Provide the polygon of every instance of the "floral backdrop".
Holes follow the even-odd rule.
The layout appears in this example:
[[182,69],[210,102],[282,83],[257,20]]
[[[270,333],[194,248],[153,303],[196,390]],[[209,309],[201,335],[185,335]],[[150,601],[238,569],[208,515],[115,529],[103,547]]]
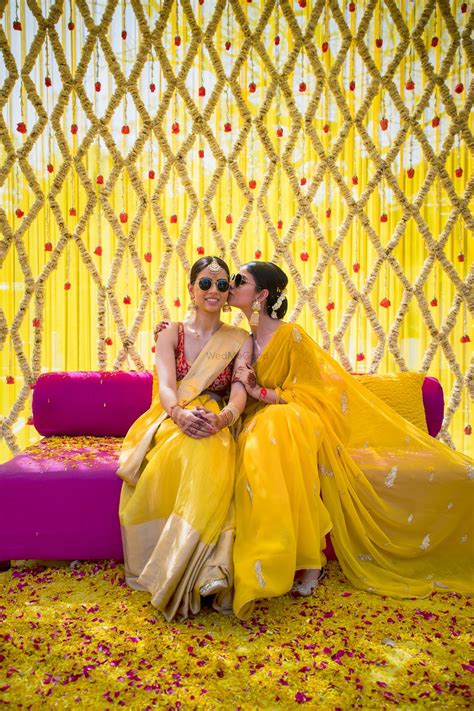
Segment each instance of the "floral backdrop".
[[31,394],[41,371],[150,368],[153,362],[152,325],[162,318],[184,319],[187,308],[186,285],[188,268],[200,254],[219,254],[229,261],[232,271],[249,259],[275,259],[290,276],[290,320],[297,320],[350,371],[385,372],[414,369],[439,377],[445,390],[446,415],[441,438],[461,449],[470,451],[469,394],[472,390],[471,329],[473,270],[473,85],[472,81],[474,8],[457,0],[318,0],[129,0],[3,0],[0,4],[0,317],[2,429],[1,460],[38,438],[31,418]]

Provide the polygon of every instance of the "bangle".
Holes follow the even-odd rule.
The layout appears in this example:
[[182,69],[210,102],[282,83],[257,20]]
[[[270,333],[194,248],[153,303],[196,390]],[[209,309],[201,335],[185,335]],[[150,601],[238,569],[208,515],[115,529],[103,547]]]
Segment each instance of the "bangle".
[[259,396],[259,400],[262,400],[267,396],[268,392],[266,388],[265,387],[261,387],[263,388],[260,388]]
[[[230,426],[234,424],[240,416],[240,412],[236,406],[232,403],[228,403],[221,411],[221,415],[223,413],[227,420],[227,426]],[[227,419],[230,412],[230,420]]]

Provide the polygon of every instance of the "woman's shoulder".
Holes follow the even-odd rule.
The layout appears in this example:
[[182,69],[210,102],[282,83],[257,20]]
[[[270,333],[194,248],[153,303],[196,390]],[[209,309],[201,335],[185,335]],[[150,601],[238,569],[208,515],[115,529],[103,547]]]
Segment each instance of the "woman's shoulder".
[[177,341],[179,331],[183,329],[183,324],[180,322],[165,321],[166,325],[164,327],[162,322],[156,326],[154,330],[155,336],[155,342],[157,339],[159,340],[173,343],[174,345]]

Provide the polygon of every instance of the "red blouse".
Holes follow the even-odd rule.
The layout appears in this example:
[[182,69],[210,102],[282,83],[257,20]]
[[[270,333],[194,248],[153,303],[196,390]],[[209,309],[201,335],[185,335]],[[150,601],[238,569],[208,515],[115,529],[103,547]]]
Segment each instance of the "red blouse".
[[[189,371],[191,366],[189,364],[186,360],[184,350],[184,326],[180,321],[178,324],[178,343],[175,350],[176,362],[176,377],[177,381],[181,381]],[[231,385],[234,359],[233,359],[217,377],[207,389],[208,391],[219,392],[228,391]]]

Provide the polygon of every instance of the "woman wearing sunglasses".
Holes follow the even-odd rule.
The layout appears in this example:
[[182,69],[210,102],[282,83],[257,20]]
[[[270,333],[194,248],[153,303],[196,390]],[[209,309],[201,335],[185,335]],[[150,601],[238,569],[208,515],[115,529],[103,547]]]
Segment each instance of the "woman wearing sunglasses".
[[156,347],[156,366],[159,384],[150,409],[134,423],[125,437],[120,455],[118,474],[124,481],[120,504],[120,516],[127,582],[132,588],[150,591],[152,604],[170,620],[177,616],[185,617],[200,610],[201,596],[214,595],[213,606],[223,611],[232,607],[232,550],[234,531],[231,505],[233,493],[236,455],[235,442],[229,429],[240,416],[247,399],[245,387],[232,379],[240,358],[250,359],[251,341],[245,330],[222,323],[220,313],[226,306],[229,289],[229,270],[225,262],[215,257],[203,257],[192,266],[188,288],[194,314],[186,323],[171,323],[158,339]]
[[407,421],[353,378],[296,324],[282,322],[288,306],[285,291],[288,279],[279,267],[271,263],[249,262],[231,280],[229,303],[246,313],[254,335],[251,362],[240,362],[233,377],[244,384],[249,395],[239,436],[235,494],[236,532],[234,551],[234,613],[244,619],[251,615],[255,600],[277,596],[291,591],[295,595],[310,595],[317,586],[325,562],[324,539],[329,529],[342,570],[355,587],[395,597],[425,597],[438,588],[472,593],[473,545],[472,493],[474,485],[474,464],[469,458],[447,447]]

